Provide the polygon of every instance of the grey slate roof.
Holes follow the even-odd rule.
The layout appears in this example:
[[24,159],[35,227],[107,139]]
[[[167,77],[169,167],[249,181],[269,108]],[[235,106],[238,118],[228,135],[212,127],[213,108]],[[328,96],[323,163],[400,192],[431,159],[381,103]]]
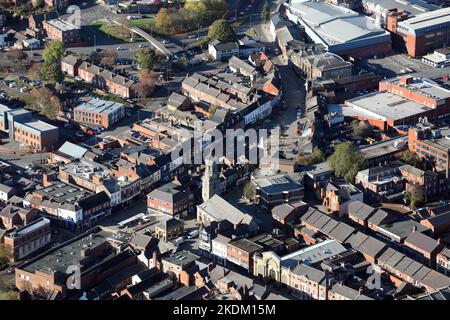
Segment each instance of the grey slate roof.
[[367,205],[360,201],[352,201],[348,206],[348,213],[352,215],[359,219],[364,221],[367,220],[376,209],[368,205]]
[[82,157],[89,150],[78,145],[72,143],[68,141],[66,141],[59,149],[58,151],[64,154],[74,158],[77,159]]
[[407,243],[412,245],[426,252],[431,253],[439,247],[439,242],[434,239],[426,235],[419,232],[412,232],[405,240],[405,244]]

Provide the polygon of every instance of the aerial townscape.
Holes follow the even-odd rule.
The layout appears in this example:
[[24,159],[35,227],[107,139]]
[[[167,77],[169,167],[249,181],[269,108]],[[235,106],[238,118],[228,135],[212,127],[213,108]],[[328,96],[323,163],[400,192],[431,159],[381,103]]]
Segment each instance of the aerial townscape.
[[[423,300],[450,300],[450,0],[19,0],[0,0],[0,300],[61,300],[82,301],[105,300],[235,301],[274,303],[278,300]],[[269,304],[252,314],[271,314]],[[188,309],[185,314],[196,315],[196,309]],[[252,311],[238,307],[241,314]]]

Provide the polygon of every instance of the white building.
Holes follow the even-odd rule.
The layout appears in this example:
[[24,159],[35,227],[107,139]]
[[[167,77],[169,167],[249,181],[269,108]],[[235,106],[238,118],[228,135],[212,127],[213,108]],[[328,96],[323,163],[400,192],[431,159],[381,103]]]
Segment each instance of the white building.
[[0,201],[6,202],[14,195],[14,191],[12,187],[7,186],[3,184],[0,184]]
[[219,234],[211,241],[211,252],[213,261],[221,265],[226,266],[227,262],[227,245],[230,241],[231,239]]
[[435,68],[442,68],[446,67],[450,65],[450,48],[440,48],[442,49],[437,49],[432,53],[427,55],[422,58],[422,62],[423,62]]

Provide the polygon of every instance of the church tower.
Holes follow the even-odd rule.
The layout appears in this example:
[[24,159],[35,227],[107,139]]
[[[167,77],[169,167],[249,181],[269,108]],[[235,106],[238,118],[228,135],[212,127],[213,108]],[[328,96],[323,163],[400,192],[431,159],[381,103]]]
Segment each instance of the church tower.
[[209,156],[205,157],[205,170],[202,182],[202,196],[204,202],[208,200],[215,194],[219,194],[220,182],[218,167],[213,157],[209,155]]

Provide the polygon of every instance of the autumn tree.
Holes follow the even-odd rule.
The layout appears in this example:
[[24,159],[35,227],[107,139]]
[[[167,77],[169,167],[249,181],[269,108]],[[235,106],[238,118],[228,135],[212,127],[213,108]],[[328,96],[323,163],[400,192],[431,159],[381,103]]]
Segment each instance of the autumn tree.
[[156,28],[162,31],[167,33],[172,32],[174,28],[173,21],[166,8],[162,7],[159,11],[155,18],[155,24]]
[[204,22],[216,18],[222,18],[227,9],[227,4],[226,0],[187,0],[184,7],[187,10],[196,14],[200,22]]
[[101,58],[100,63],[103,65],[112,66],[116,63],[117,57],[118,56],[116,52],[112,50],[106,50],[101,56]]
[[307,166],[313,165],[321,162],[325,160],[324,154],[323,154],[322,150],[321,150],[317,148],[310,155],[306,155],[298,156],[297,155],[296,162],[298,165]]
[[423,204],[425,200],[424,197],[424,193],[423,186],[415,185],[410,185],[410,189],[405,193],[405,198],[406,202],[412,207],[415,208]]
[[120,24],[116,30],[118,37],[124,39],[128,39],[132,37],[132,33],[130,29],[131,27],[130,19],[129,21],[126,17],[122,16],[123,17],[119,17],[117,20]]
[[34,88],[29,94],[30,99],[27,100],[31,103],[31,108],[37,111],[43,115],[51,119],[55,118],[60,110],[61,106],[59,99],[54,94],[51,89],[44,87],[39,88]]
[[39,63],[32,63],[28,70],[28,78],[31,80],[38,80],[39,78],[39,73],[41,66]]
[[353,132],[355,136],[363,138],[369,137],[372,133],[374,129],[374,127],[367,122],[365,121],[354,121],[352,124]]
[[[3,300],[17,300],[18,298],[17,293],[10,288],[5,284],[3,280],[0,279],[0,301]],[[1,254],[2,249],[0,246],[0,256]]]
[[133,85],[133,90],[140,99],[149,98],[153,93],[158,83],[158,73],[148,70],[143,70],[139,72],[139,82]]
[[24,60],[28,57],[27,54],[22,51],[17,49],[12,49],[14,50],[7,51],[6,55],[8,58],[10,60],[14,62],[20,62]]

